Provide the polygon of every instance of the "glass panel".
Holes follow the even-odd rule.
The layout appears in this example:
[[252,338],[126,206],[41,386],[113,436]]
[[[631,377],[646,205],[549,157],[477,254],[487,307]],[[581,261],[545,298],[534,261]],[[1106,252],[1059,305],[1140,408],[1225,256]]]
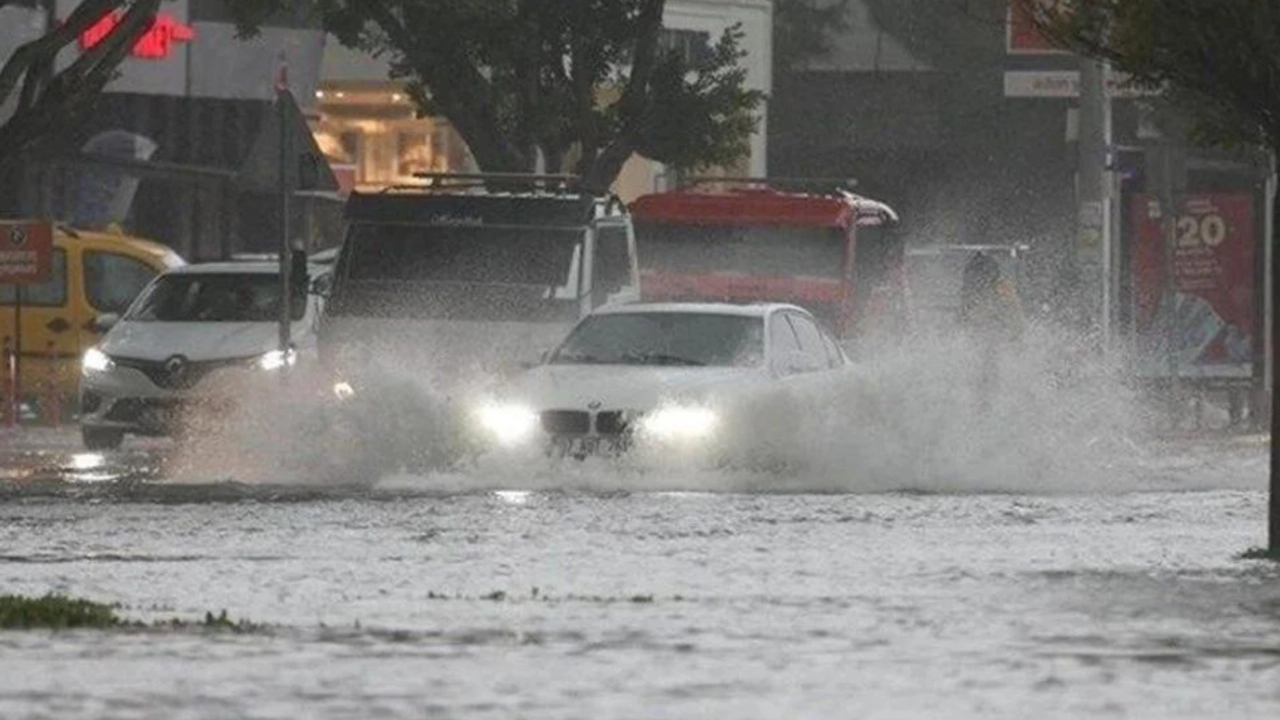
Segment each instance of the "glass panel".
[[663,223],[637,223],[638,252],[643,269],[684,273],[715,272],[733,272],[761,275],[783,275],[821,277],[843,277],[845,240],[841,229],[770,226],[724,226]]
[[755,366],[763,360],[762,323],[758,317],[700,313],[637,312],[597,315],[587,319],[577,327],[549,360],[554,364],[603,364],[703,366]]
[[91,251],[84,253],[85,292],[91,306],[103,313],[123,313],[157,273],[155,269],[133,258],[121,254]]
[[[277,275],[265,273],[220,273],[214,274],[176,273],[162,277],[149,287],[125,316],[126,320],[137,322],[274,322],[279,319],[280,299],[280,283]],[[291,304],[291,315],[294,320],[301,320],[306,310],[306,288],[296,287]]]

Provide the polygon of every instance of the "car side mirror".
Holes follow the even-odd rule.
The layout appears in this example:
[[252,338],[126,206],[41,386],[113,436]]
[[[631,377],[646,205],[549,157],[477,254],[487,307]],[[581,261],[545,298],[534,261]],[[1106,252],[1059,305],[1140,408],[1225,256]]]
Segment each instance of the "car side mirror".
[[99,333],[106,333],[119,322],[120,318],[119,314],[115,313],[104,313],[95,317],[92,322],[92,326],[93,330]]
[[309,291],[312,294],[327,298],[331,295],[333,282],[331,273],[325,272],[311,279]]

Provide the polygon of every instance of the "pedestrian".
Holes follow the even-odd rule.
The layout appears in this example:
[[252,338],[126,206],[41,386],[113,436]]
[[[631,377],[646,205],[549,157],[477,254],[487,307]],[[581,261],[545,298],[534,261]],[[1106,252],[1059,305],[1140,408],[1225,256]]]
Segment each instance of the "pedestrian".
[[1003,279],[998,262],[984,252],[978,251],[972,256],[963,269],[960,294],[959,323],[974,339],[984,344],[1008,342],[1020,338],[1023,330],[1023,318],[1012,285]]
[[998,382],[1001,349],[1020,338],[1023,330],[1023,318],[1011,285],[1004,281],[997,261],[982,251],[977,251],[967,262],[962,272],[958,323],[977,348],[977,390],[980,404],[985,409],[989,408]]

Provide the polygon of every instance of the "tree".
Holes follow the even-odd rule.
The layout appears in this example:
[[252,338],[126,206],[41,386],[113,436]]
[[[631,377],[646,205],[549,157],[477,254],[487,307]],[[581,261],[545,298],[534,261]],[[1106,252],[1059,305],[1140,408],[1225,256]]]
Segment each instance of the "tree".
[[[1192,136],[1207,143],[1240,147],[1252,145],[1269,150],[1274,159],[1280,143],[1280,0],[1011,0],[1024,3],[1039,29],[1063,47],[1089,57],[1105,59],[1143,85],[1168,88],[1197,121]],[[1280,382],[1273,381],[1269,521],[1269,547],[1258,555],[1280,560]],[[1280,252],[1272,252],[1271,283],[1280,282]],[[1273,377],[1280,377],[1280,353],[1273,350],[1271,358]],[[1280,332],[1280,313],[1272,311],[1272,334]]]
[[850,28],[847,13],[850,0],[775,0],[773,23],[773,56],[776,70],[781,73],[802,70],[807,61],[823,57],[831,51],[834,36]]
[[[51,24],[44,34],[18,47],[0,68],[0,107],[13,100],[13,113],[0,124],[0,169],[24,153],[76,126],[91,110],[96,100],[140,37],[153,25],[161,0],[85,0],[75,8],[64,22]],[[118,20],[98,41],[60,71],[55,60],[61,51],[79,40],[84,33],[105,18],[110,13],[117,13]],[[20,0],[0,0],[0,8],[31,4]]]
[[[662,40],[662,0],[314,0],[323,26],[347,46],[390,59],[393,78],[405,80],[409,93],[423,113],[445,116],[467,143],[480,168],[493,172],[534,170],[540,155],[547,170],[561,170],[572,157],[586,187],[600,192],[608,188],[632,153],[681,168],[728,164],[745,154],[763,95],[745,87],[746,71],[740,67],[742,31],[731,28],[704,52],[683,53]],[[301,0],[230,0],[244,31],[249,33],[269,15]]]
[[1077,0],[1050,2],[1043,0],[1012,0],[1026,5],[1040,31],[1064,48],[1085,56],[1106,60],[1144,86],[1169,88],[1195,118],[1194,138],[1214,145],[1280,147],[1280,55],[1280,0]]

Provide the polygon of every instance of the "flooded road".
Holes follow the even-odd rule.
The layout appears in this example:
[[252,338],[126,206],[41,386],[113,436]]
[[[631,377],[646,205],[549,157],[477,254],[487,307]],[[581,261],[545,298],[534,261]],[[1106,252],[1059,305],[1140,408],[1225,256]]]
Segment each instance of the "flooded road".
[[458,490],[458,478],[401,477],[367,488],[163,483],[164,450],[94,458],[70,450],[9,452],[0,515],[0,589],[31,595],[56,591],[120,604],[123,615],[140,620],[199,619],[209,610],[263,624],[247,633],[182,630],[0,633],[0,718],[786,717],[953,718],[1025,717],[1268,718],[1280,714],[1280,567],[1237,558],[1265,538],[1265,456],[1260,443],[1152,454],[1141,477],[1106,493],[787,493]]

